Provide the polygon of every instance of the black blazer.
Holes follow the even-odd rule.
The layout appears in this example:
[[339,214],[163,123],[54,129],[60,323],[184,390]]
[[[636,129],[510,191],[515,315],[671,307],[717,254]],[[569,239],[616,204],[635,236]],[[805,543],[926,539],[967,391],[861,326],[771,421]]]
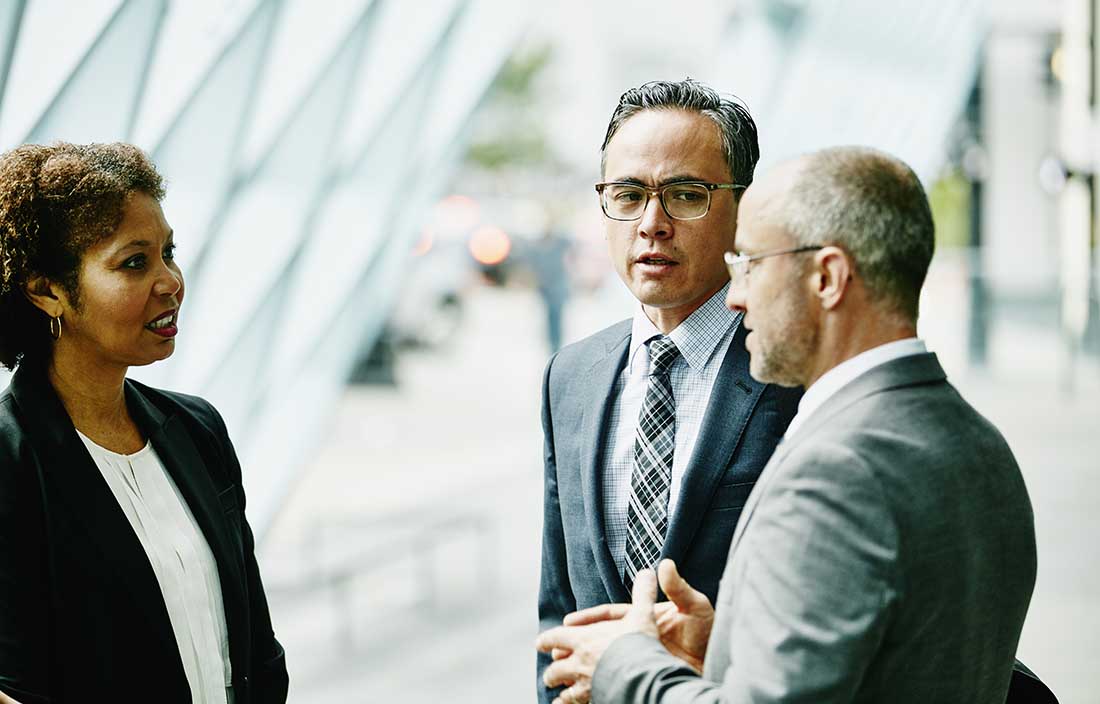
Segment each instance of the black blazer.
[[[542,417],[544,436],[544,516],[540,590],[538,600],[540,631],[559,625],[568,612],[610,602],[630,602],[630,598],[607,545],[602,498],[602,466],[613,387],[627,360],[632,321],[625,320],[562,350],[549,361],[544,378]],[[735,526],[752,488],[796,412],[803,391],[762,384],[750,377],[745,328],[739,325],[722,362],[692,456],[684,471],[676,512],[671,517],[660,557],[674,559],[682,576],[714,603]],[[538,701],[548,704],[557,694],[542,684],[541,676],[551,657],[539,652],[536,666]]]
[[[26,704],[90,701],[96,702],[190,704],[191,695],[158,582],[138,538],[72,425],[42,366],[23,363],[0,398],[0,689]],[[240,466],[220,415],[201,398],[160,391],[127,379],[124,387],[128,409],[144,436],[148,438],[185,499],[216,559],[222,589],[235,695],[238,704],[285,703],[288,681],[283,649],[275,638],[255,557],[253,535],[245,518]]]

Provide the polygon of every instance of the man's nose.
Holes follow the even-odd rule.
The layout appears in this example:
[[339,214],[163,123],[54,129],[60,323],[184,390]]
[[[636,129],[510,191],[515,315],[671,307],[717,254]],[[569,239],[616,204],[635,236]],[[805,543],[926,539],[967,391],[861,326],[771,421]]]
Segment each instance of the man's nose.
[[647,202],[638,226],[639,234],[644,237],[655,238],[664,238],[672,235],[672,222],[662,206],[659,195],[651,194]]
[[738,285],[738,282],[731,281],[725,301],[727,308],[734,312],[747,312],[745,292],[743,285]]

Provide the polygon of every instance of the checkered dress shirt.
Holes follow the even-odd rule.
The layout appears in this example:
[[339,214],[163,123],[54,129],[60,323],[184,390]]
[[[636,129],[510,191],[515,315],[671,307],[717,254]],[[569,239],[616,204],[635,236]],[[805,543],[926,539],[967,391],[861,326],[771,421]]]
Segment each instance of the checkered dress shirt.
[[[670,380],[676,404],[676,436],[668,510],[670,521],[673,517],[683,474],[692,454],[705,414],[714,382],[741,318],[741,314],[731,312],[724,303],[728,285],[717,292],[668,335],[682,354],[671,367]],[[634,317],[627,364],[615,383],[607,437],[609,441],[604,450],[602,491],[606,535],[611,553],[620,575],[625,572],[628,509],[633,455],[638,418],[648,385],[649,356],[645,341],[661,334],[639,306]]]

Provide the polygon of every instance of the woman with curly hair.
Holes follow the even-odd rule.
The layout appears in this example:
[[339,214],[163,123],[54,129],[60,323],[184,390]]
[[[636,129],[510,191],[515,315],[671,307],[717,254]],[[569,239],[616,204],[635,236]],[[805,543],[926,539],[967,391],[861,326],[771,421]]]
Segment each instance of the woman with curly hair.
[[161,209],[162,179],[144,153],[129,144],[25,145],[0,156],[0,363],[15,371],[9,388],[0,397],[0,690],[24,704],[88,701],[180,703],[285,702],[288,682],[283,650],[274,636],[245,510],[240,467],[220,414],[202,399],[152,388],[125,378],[129,366],[149,364],[172,355],[184,293],[183,277],[173,258],[173,234]]

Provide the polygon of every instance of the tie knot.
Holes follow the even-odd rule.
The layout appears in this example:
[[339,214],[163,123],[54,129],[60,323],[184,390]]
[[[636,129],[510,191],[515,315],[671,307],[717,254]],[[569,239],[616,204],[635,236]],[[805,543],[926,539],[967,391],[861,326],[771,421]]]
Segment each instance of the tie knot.
[[650,371],[651,375],[663,375],[667,374],[680,353],[674,342],[669,338],[665,336],[661,336],[652,339],[648,344],[650,357]]

